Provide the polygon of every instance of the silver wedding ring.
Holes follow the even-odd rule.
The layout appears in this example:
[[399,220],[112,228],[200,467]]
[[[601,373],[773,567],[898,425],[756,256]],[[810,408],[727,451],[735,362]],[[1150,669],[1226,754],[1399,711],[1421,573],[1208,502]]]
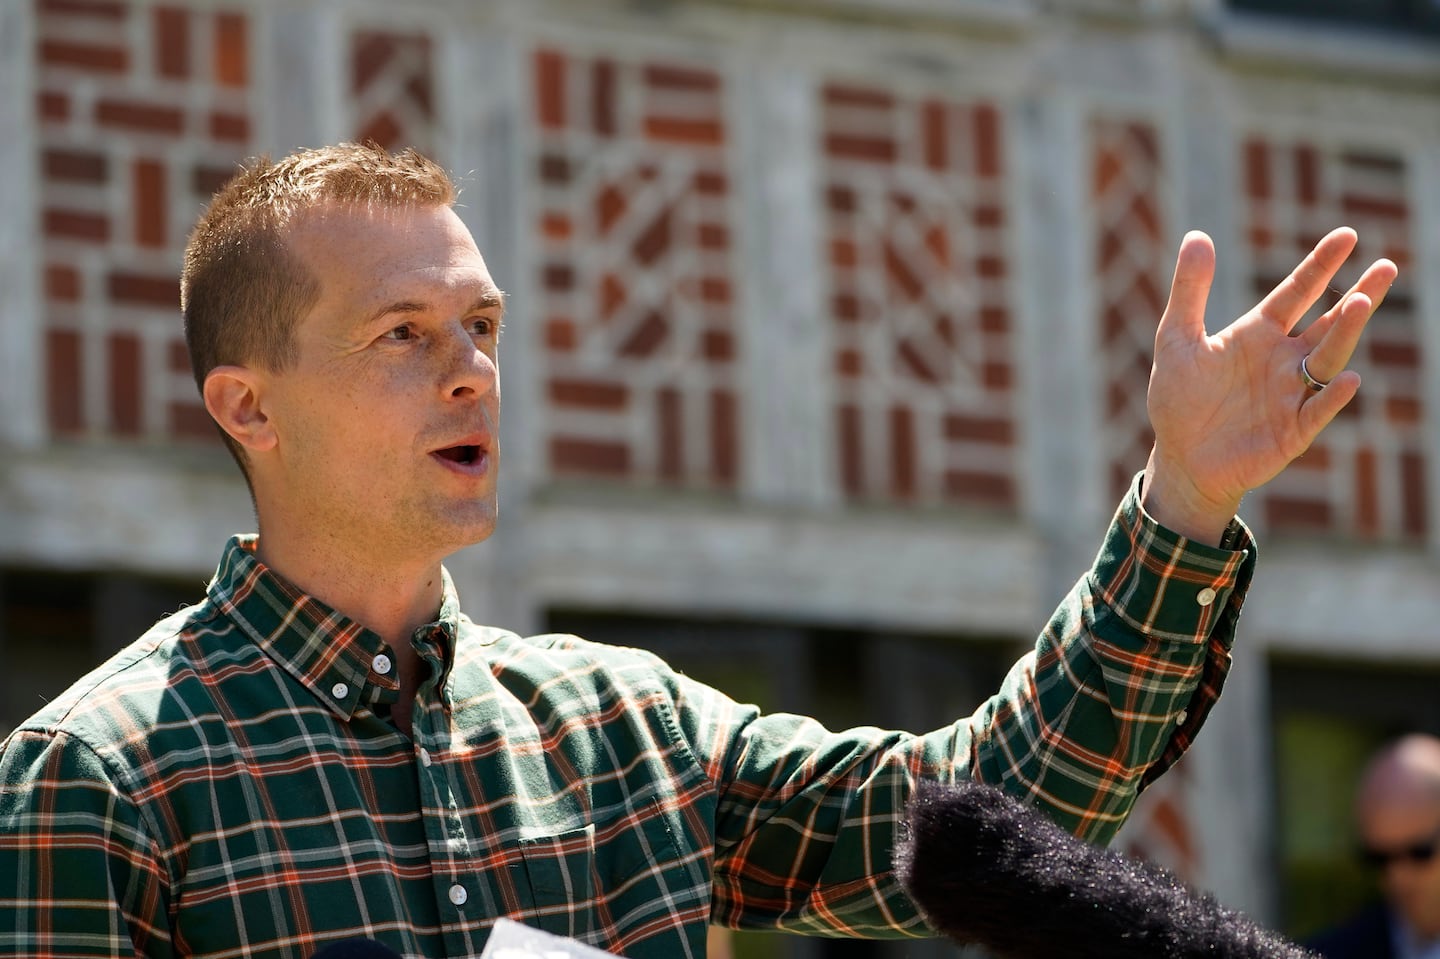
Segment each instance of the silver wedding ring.
[[1330,384],[1327,382],[1323,382],[1315,378],[1308,370],[1306,363],[1308,356],[1302,358],[1299,369],[1300,375],[1303,381],[1308,388],[1313,391],[1319,392]]

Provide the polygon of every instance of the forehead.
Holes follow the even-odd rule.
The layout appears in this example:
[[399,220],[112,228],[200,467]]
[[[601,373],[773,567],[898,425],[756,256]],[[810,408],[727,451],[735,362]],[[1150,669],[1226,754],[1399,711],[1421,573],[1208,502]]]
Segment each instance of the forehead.
[[476,297],[497,289],[470,232],[451,208],[441,205],[389,207],[328,204],[302,214],[286,228],[286,243],[321,285],[321,301],[344,300],[352,304],[417,295]]
[[1357,808],[1357,819],[1362,834],[1376,840],[1393,839],[1410,842],[1416,838],[1426,838],[1440,828],[1440,805],[1435,802],[1414,801],[1407,797],[1403,800],[1383,801],[1362,801]]

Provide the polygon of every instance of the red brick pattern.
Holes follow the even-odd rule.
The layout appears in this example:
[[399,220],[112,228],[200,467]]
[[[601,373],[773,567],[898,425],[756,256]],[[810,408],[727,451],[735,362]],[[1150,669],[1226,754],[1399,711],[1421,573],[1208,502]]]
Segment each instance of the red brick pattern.
[[354,136],[359,141],[373,141],[389,149],[411,147],[435,157],[436,139],[435,81],[432,41],[428,34],[387,32],[380,30],[358,30],[350,36],[349,79]]
[[1251,293],[1257,298],[1270,290],[1326,231],[1342,223],[1355,227],[1360,237],[1360,248],[1333,288],[1326,309],[1354,280],[1359,268],[1379,255],[1394,259],[1402,271],[1351,363],[1364,379],[1360,394],[1311,450],[1258,495],[1266,525],[1277,532],[1338,535],[1371,541],[1424,541],[1430,525],[1425,492],[1428,463],[1423,435],[1422,360],[1418,314],[1409,277],[1413,251],[1408,168],[1402,156],[1374,147],[1285,141],[1257,134],[1242,145],[1247,239],[1253,265]]
[[1096,116],[1089,126],[1090,198],[1099,349],[1103,393],[1101,397],[1105,463],[1111,496],[1118,499],[1136,471],[1144,466],[1153,440],[1146,404],[1156,327],[1166,302],[1172,255],[1166,244],[1167,226],[1163,213],[1162,180],[1163,167],[1156,129],[1147,121]]
[[1147,860],[1169,870],[1185,882],[1195,885],[1201,882],[1204,864],[1201,846],[1192,826],[1189,795],[1193,787],[1187,763],[1183,760],[1142,793],[1119,837],[1118,848],[1125,854]]
[[50,427],[57,435],[128,438],[216,437],[199,404],[183,346],[178,301],[179,257],[190,226],[203,203],[251,147],[253,117],[250,89],[253,38],[248,16],[208,3],[84,0],[35,0],[39,90],[35,107],[40,128],[41,213],[46,313],[46,377]]
[[995,103],[905,96],[881,87],[831,83],[822,90],[821,146],[826,180],[825,207],[837,402],[840,485],[851,498],[916,503],[956,503],[1011,510],[1017,507],[1011,277],[1001,114]]
[[[1099,369],[1101,373],[1102,437],[1109,492],[1117,500],[1146,461],[1153,438],[1146,403],[1156,327],[1165,305],[1174,252],[1167,239],[1169,229],[1164,210],[1164,160],[1156,127],[1146,119],[1095,115],[1087,127],[1088,186]],[[1200,879],[1202,868],[1200,847],[1194,833],[1188,769],[1183,762],[1145,791],[1120,837],[1123,851],[1159,864],[1192,884]]]
[[732,488],[738,479],[740,415],[736,384],[737,336],[733,267],[722,77],[709,66],[663,60],[621,60],[544,47],[531,60],[538,153],[532,159],[538,207],[539,339],[543,346],[546,458],[551,473],[714,488]]

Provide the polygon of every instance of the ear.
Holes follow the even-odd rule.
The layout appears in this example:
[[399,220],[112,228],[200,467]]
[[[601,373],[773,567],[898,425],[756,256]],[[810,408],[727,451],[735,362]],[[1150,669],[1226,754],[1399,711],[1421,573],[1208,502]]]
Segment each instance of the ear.
[[206,375],[202,391],[206,409],[225,432],[248,451],[261,452],[274,448],[277,440],[273,424],[262,407],[261,394],[263,379],[256,371],[245,366],[217,366]]

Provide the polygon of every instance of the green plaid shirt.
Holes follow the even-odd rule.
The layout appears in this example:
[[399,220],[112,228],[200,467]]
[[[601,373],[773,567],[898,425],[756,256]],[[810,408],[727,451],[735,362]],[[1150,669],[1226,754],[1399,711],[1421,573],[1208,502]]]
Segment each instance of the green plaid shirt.
[[377,939],[406,956],[478,956],[496,917],[505,916],[632,957],[703,956],[707,923],[851,936],[928,935],[890,872],[891,845],[904,800],[918,777],[995,781],[1042,806],[1076,833],[1104,841],[1118,829],[1141,787],[1183,753],[1218,694],[1254,556],[1248,532],[1235,523],[1236,552],[1188,545],[1143,517],[1131,490],[1093,567],[1059,607],[1037,644],[975,715],[926,736],[868,728],[835,733],[796,715],[764,715],[676,672],[648,653],[559,636],[525,638],[466,620],[447,576],[440,617],[412,637],[430,672],[414,706],[412,739],[383,718],[398,693],[389,653],[377,635],[294,589],[253,558],[254,539],[231,540],[204,603],[169,617],[14,732],[0,754],[0,952],[36,956],[307,957],[325,943],[357,935]]

